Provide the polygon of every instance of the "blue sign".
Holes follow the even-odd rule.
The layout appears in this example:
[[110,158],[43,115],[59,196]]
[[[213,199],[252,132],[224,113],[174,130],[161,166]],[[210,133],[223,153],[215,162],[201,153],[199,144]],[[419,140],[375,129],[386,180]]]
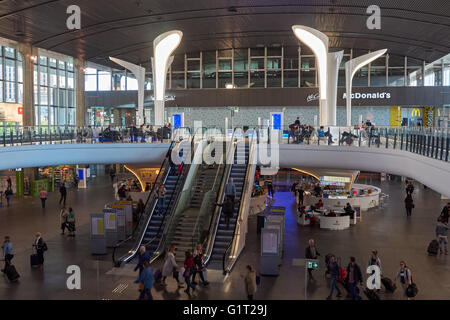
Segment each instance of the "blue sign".
[[176,129],[177,129],[181,127],[181,114],[174,114],[172,115],[173,119],[173,128]]
[[272,126],[274,130],[280,130],[281,128],[281,114],[272,114]]
[[78,169],[78,177],[81,182],[84,178],[83,171],[83,170],[84,169]]

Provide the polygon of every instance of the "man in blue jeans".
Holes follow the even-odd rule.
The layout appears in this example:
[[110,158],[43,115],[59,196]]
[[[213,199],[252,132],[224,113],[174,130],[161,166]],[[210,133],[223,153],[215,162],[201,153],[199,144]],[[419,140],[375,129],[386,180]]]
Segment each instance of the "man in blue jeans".
[[330,274],[331,278],[330,289],[329,297],[328,295],[327,300],[331,300],[335,288],[337,291],[337,297],[341,297],[342,296],[341,292],[339,288],[336,284],[340,272],[339,267],[334,256],[331,256],[330,259],[328,266],[328,270]]
[[354,257],[350,257],[350,262],[348,266],[347,267],[347,286],[349,290],[352,297],[352,300],[359,300],[363,299],[359,296],[357,285],[359,282],[362,286],[363,277],[362,279],[362,274],[360,268],[356,263],[356,261]]

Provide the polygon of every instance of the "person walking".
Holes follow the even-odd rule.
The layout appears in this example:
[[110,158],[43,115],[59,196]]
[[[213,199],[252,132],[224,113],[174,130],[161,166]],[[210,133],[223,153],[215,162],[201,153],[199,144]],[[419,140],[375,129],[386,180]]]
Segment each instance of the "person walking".
[[115,171],[113,167],[112,166],[109,172],[110,177],[111,179],[111,183],[114,183],[115,175],[116,177]]
[[406,214],[407,212],[407,217],[410,217],[412,213],[412,210],[414,207],[413,199],[411,195],[409,194],[408,194],[404,201],[405,202]]
[[396,284],[397,279],[399,279],[402,286],[403,292],[403,297],[409,300],[408,296],[407,295],[407,290],[408,286],[412,283],[412,277],[411,272],[404,261],[400,261],[400,267],[397,272],[397,273],[394,278],[394,284]]
[[10,201],[11,197],[13,194],[12,189],[8,186],[7,190],[5,192],[5,197],[7,201],[7,207],[11,206],[10,205]]
[[68,223],[69,217],[69,213],[64,206],[61,208],[60,215],[60,220],[62,233],[60,234],[63,235],[65,234],[65,228],[66,230],[66,227],[69,232],[69,227]]
[[448,228],[449,230],[448,224],[443,218],[439,218],[436,227],[436,236],[439,243],[440,252],[440,256],[444,251],[446,256],[447,254],[448,256]]
[[[308,242],[308,247],[306,247],[305,252],[305,258],[308,259],[317,259],[320,254],[317,249],[315,245],[315,243],[313,239],[310,239]],[[309,279],[314,281],[314,277],[312,275],[312,270],[314,269],[308,268]]]
[[12,181],[10,176],[8,176],[7,181],[7,189],[12,189]]
[[192,255],[190,251],[186,251],[185,254],[184,266],[185,270],[183,276],[185,280],[185,282],[187,286],[186,290],[184,290],[189,296],[190,294],[190,289],[191,287],[194,292],[195,290],[195,285],[191,283],[190,279],[191,275],[194,265],[194,261]]
[[74,237],[75,235],[75,215],[74,210],[70,207],[69,206],[67,221],[68,225],[68,229],[69,233],[68,236],[70,237]]
[[342,296],[341,292],[339,288],[336,284],[337,280],[339,277],[340,273],[340,269],[335,257],[331,256],[327,267],[329,273],[331,277],[330,288],[330,292],[327,298],[327,300],[332,300],[332,296],[335,288],[337,291],[337,297],[341,297]]
[[59,190],[61,196],[59,202],[60,206],[63,201],[63,206],[67,205],[66,204],[67,189],[66,188],[64,182],[61,182],[61,184]]
[[4,242],[2,246],[2,249],[5,263],[4,265],[4,269],[0,270],[3,272],[5,272],[7,267],[11,264],[11,260],[12,260],[14,256],[13,249],[13,245],[10,240],[10,238],[9,236],[5,236],[4,238]]
[[135,213],[136,211],[136,213],[133,218],[134,222],[138,222],[139,220],[139,219],[144,212],[145,208],[145,206],[142,199],[139,199],[137,205]]
[[44,260],[44,252],[47,251],[47,246],[45,242],[42,237],[40,232],[37,232],[36,234],[35,241],[33,245],[33,247],[35,247],[37,255],[38,255],[38,260],[41,268],[43,268]]
[[45,209],[45,205],[47,198],[47,192],[43,187],[42,190],[40,192],[40,197],[42,208]]
[[146,247],[143,245],[139,247],[138,262],[134,270],[135,271],[139,269],[139,275],[141,275],[142,271],[143,271],[145,262],[149,262],[150,260],[150,252],[148,251],[146,251]]
[[224,216],[226,227],[228,229],[229,229],[230,219],[233,217],[234,213],[234,203],[231,199],[230,197],[226,197],[224,202],[221,204],[216,203],[217,206],[223,207],[222,212]]
[[165,186],[162,184],[161,184],[158,189],[157,193],[158,201],[158,205],[157,214],[161,215],[164,213],[165,203],[165,195],[167,191],[166,190]]
[[236,191],[236,187],[234,183],[233,178],[232,179],[230,176],[229,181],[226,185],[225,190],[225,196],[226,196],[230,197],[233,202],[235,201]]
[[194,258],[193,256],[194,261],[194,265],[192,279],[192,284],[196,285],[197,283],[195,280],[197,274],[199,274],[199,276],[204,286],[206,286],[210,283],[204,278],[204,274],[203,274],[206,270],[203,259],[202,244],[198,243],[194,252]]
[[414,191],[414,187],[411,181],[408,181],[407,184],[406,191],[407,195],[411,195],[411,197]]
[[362,275],[361,270],[358,264],[356,264],[356,260],[355,257],[350,257],[350,262],[347,267],[347,272],[346,285],[348,288],[352,297],[352,300],[360,300],[362,299],[359,295],[357,286],[359,282],[362,286],[363,279]]
[[448,202],[443,208],[441,212],[441,214],[440,216],[442,221],[446,223],[448,223],[449,217],[450,202]]
[[151,290],[153,286],[154,280],[154,278],[153,271],[148,261],[143,262],[143,269],[135,283],[139,283],[139,292],[140,290],[139,300],[144,300],[145,296],[147,295],[148,300],[153,300],[153,295],[152,297]]
[[297,190],[299,197],[299,204],[303,205],[304,201],[304,196],[305,190],[304,190],[302,185],[298,185]]
[[174,244],[171,244],[168,252],[166,256],[164,264],[162,270],[162,283],[163,285],[167,285],[166,280],[166,278],[172,275],[173,277],[176,281],[178,285],[178,288],[183,288],[183,285],[180,283],[179,278],[178,265],[175,258],[175,248],[176,248]]
[[254,294],[256,293],[257,289],[256,276],[256,272],[251,265],[247,265],[246,268],[247,273],[246,274],[244,278],[245,287],[247,295],[248,300],[253,300]]
[[273,185],[271,180],[268,180],[267,187],[268,192],[268,196],[274,198],[274,190]]

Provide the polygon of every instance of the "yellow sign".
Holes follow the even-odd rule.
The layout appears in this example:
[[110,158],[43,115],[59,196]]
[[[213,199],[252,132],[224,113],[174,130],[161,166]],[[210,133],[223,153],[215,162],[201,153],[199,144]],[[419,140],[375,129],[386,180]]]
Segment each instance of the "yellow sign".
[[110,207],[115,208],[123,209],[125,206],[123,205],[113,205]]
[[399,106],[391,106],[390,109],[390,126],[400,126],[401,124],[401,107]]
[[133,204],[132,203],[132,201],[121,201],[118,203],[125,205]]
[[99,235],[103,235],[104,234],[104,230],[103,219],[98,219],[97,221],[98,233]]
[[420,109],[418,108],[414,108],[411,113],[411,116],[414,117],[420,117],[421,115]]

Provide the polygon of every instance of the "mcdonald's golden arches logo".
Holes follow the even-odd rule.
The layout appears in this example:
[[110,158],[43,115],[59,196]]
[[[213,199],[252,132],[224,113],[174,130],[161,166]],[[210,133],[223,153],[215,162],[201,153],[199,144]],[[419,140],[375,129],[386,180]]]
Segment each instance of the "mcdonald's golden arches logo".
[[420,117],[421,115],[420,109],[418,108],[414,108],[411,113],[411,116],[414,117]]

